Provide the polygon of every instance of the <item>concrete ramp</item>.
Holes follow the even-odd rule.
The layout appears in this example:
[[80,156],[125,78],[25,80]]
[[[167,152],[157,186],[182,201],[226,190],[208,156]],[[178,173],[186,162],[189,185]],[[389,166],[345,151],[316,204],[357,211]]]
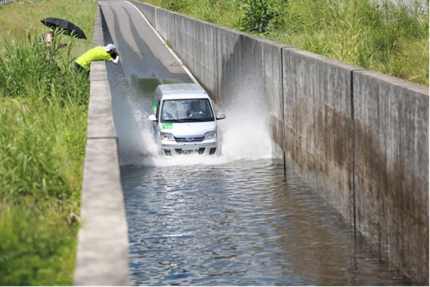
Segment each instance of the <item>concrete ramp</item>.
[[[128,2],[122,1],[116,2],[100,2],[101,10],[105,21],[106,27],[104,27],[105,38],[105,42],[112,42],[116,45],[117,49],[120,54],[120,60],[124,76],[128,78],[134,75],[140,78],[154,78],[158,79],[162,82],[170,80],[176,82],[192,82],[192,80],[185,70],[181,60],[172,54],[162,40],[148,23],[141,12],[133,5]],[[111,39],[106,36],[106,34],[110,34]]]

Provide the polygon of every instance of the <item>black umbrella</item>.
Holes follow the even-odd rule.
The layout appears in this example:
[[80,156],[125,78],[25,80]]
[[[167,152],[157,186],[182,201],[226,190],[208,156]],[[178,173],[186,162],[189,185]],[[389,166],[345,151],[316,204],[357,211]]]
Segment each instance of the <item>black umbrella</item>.
[[79,27],[72,23],[66,20],[57,18],[46,18],[41,20],[42,23],[47,26],[53,29],[57,28],[61,28],[68,35],[74,36],[78,38],[85,39],[87,39],[84,33]]

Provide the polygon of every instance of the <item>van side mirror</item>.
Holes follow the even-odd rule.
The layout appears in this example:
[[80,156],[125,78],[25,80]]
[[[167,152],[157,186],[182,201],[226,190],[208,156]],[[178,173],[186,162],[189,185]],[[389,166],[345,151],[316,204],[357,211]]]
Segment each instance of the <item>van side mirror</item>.
[[220,111],[217,115],[216,119],[219,120],[225,119],[226,115],[225,117],[225,113],[221,112]]
[[151,114],[148,118],[148,120],[153,122],[157,121],[156,116],[152,114],[152,116]]

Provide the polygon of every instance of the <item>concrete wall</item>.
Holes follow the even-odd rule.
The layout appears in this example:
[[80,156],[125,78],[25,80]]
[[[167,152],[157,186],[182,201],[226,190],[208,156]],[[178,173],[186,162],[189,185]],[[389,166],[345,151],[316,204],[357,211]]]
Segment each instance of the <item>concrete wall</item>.
[[[331,59],[275,43],[138,2],[132,1],[143,13],[148,15],[157,30],[216,101],[226,106],[237,104],[248,106],[253,105],[268,111],[266,120],[270,126],[274,157],[284,163],[293,166],[298,174],[335,209],[356,235],[383,259],[387,258],[417,284],[428,285],[428,131],[428,88],[356,67]],[[262,96],[250,104],[244,90]]]
[[428,285],[428,266],[429,245],[428,226],[429,204],[428,167],[429,162],[428,151],[429,144],[428,137],[429,103],[428,88],[405,81],[374,72],[362,70],[353,74],[353,92],[355,147],[354,153],[355,159],[357,227],[362,233],[383,256],[388,256],[405,274],[414,279],[420,284]]
[[151,25],[154,27],[156,26],[156,7],[148,5],[143,4],[145,3],[139,2],[134,2],[133,4],[141,11],[142,11],[145,16]]
[[9,4],[15,1],[13,0],[0,0],[0,5],[4,5]]
[[332,206],[336,209],[346,223],[353,225],[353,209],[352,195],[353,179],[352,144],[351,87],[351,75],[352,71],[359,68],[331,59],[296,49],[283,49],[283,92],[285,117],[284,124],[285,135],[284,140],[287,157],[291,159],[297,173]]
[[[128,234],[124,202],[120,177],[118,150],[118,142],[112,114],[110,87],[106,71],[106,62],[92,62],[90,76],[90,97],[88,114],[87,137],[85,155],[81,209],[82,224],[78,235],[78,247],[74,279],[74,285],[107,285],[112,286],[117,285],[124,286],[129,285],[128,248]],[[95,21],[93,42],[95,46],[104,44],[100,10],[97,6]]]

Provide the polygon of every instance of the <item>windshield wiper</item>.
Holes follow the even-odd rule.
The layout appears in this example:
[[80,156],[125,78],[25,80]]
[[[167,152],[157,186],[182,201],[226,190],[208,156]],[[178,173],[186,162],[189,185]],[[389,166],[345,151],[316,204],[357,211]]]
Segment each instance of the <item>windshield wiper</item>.
[[192,118],[186,118],[186,121],[197,121],[195,122],[204,121],[211,121],[211,118],[196,118],[190,117]]
[[163,119],[163,122],[184,122],[184,120],[182,119],[174,119],[166,118],[168,119]]

